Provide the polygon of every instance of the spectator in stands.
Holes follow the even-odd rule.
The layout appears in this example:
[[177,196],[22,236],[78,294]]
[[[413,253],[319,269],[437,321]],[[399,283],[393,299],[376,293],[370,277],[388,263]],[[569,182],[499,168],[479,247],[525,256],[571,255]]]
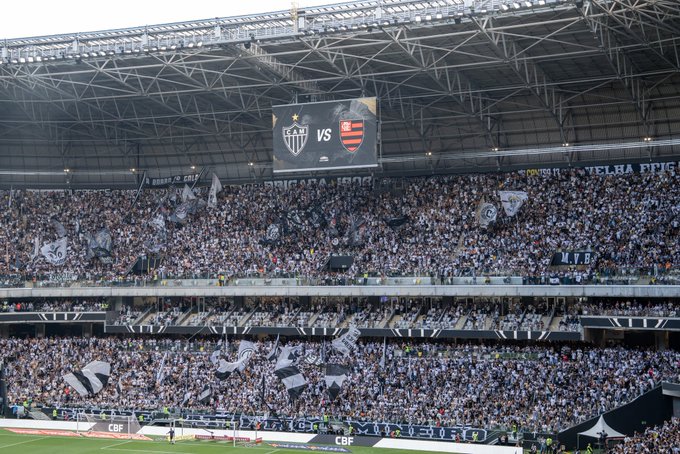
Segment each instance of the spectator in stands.
[[[580,347],[559,349],[544,346],[522,347],[508,345],[484,346],[444,343],[388,343],[384,369],[381,365],[382,342],[361,342],[350,360],[329,351],[325,360],[348,364],[353,372],[336,402],[328,403],[321,368],[301,362],[300,367],[310,384],[301,398],[292,403],[264,356],[273,347],[273,342],[257,343],[257,353],[244,374],[236,374],[221,382],[215,378],[209,357],[217,346],[206,340],[101,338],[0,339],[0,346],[8,380],[8,400],[14,402],[32,398],[36,403],[63,408],[81,406],[93,408],[158,409],[164,406],[239,412],[263,413],[274,407],[279,415],[316,415],[326,413],[348,420],[370,420],[447,426],[496,427],[511,429],[513,422],[524,430],[546,432],[562,429],[627,402],[655,386],[659,381],[677,376],[680,355],[672,351],[657,352],[619,348],[599,349]],[[74,392],[64,393],[63,374],[93,360],[105,360],[112,364],[110,385],[95,396],[83,397]],[[199,403],[197,396],[207,382],[214,387],[210,404]],[[323,345],[317,342],[300,342],[306,352],[318,355]],[[265,384],[265,402],[261,402],[263,379]],[[236,355],[233,351],[222,353],[229,359]]]
[[[596,176],[577,168],[549,176],[530,176],[523,173],[426,177],[404,180],[404,189],[398,193],[376,191],[369,185],[306,184],[285,189],[255,185],[225,188],[219,196],[217,209],[201,209],[180,225],[168,220],[181,202],[173,190],[145,190],[133,208],[134,191],[100,191],[38,192],[16,191],[11,208],[0,213],[0,241],[16,245],[10,256],[11,268],[27,276],[40,275],[58,281],[73,279],[119,281],[140,254],[159,254],[166,258],[158,269],[149,271],[152,283],[180,275],[185,277],[210,276],[217,281],[216,269],[225,276],[225,282],[239,277],[297,275],[320,283],[366,281],[369,276],[414,275],[440,277],[469,276],[471,281],[485,282],[489,274],[513,274],[527,276],[527,282],[547,282],[554,273],[561,282],[610,282],[614,275],[626,276],[631,268],[652,275],[658,284],[671,281],[680,258],[679,232],[680,209],[675,202],[680,197],[680,174],[672,173]],[[500,206],[497,190],[525,190],[530,197],[514,218],[508,218],[500,208],[497,221],[488,228],[479,227],[475,210],[482,199]],[[35,248],[56,239],[55,218],[63,224],[68,240],[68,253],[64,265],[50,265]],[[112,233],[112,264],[103,263],[97,258],[88,259],[85,235],[106,227]],[[550,260],[557,250],[573,251],[592,250],[595,258],[588,265],[562,270],[550,270]],[[355,260],[351,268],[342,272],[325,271],[323,266],[330,254],[351,254]],[[387,220],[406,216],[406,225],[391,227]],[[268,239],[267,232],[272,225],[278,226],[278,233]],[[165,218],[162,224],[150,223],[159,214]]]

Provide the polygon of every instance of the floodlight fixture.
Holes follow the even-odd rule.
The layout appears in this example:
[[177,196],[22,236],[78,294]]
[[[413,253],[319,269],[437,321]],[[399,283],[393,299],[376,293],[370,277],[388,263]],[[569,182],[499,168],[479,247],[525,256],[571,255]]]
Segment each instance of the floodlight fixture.
[[513,8],[518,9],[522,8],[521,7],[520,3],[516,1],[512,3]]

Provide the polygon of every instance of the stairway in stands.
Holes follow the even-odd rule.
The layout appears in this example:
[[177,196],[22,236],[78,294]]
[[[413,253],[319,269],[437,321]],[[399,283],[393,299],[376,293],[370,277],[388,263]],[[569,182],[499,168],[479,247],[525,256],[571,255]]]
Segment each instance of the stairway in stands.
[[47,421],[51,420],[51,418],[40,410],[31,410],[30,412],[29,410],[29,415],[32,419],[39,420],[47,420]]

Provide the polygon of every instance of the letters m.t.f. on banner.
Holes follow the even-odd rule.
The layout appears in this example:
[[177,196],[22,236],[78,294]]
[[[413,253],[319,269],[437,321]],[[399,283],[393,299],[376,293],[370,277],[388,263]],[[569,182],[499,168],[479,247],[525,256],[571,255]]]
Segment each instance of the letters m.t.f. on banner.
[[363,167],[377,167],[377,110],[376,98],[361,98],[352,100],[273,106],[273,169],[275,173],[295,172],[315,170],[330,170]]

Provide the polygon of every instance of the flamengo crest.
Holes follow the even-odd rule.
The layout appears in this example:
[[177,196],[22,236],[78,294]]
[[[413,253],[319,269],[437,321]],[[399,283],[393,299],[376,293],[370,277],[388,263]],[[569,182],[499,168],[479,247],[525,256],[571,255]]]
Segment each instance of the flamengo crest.
[[356,120],[348,119],[346,120],[340,120],[339,124],[341,143],[346,150],[353,153],[358,149],[363,141],[364,131],[364,120]]

